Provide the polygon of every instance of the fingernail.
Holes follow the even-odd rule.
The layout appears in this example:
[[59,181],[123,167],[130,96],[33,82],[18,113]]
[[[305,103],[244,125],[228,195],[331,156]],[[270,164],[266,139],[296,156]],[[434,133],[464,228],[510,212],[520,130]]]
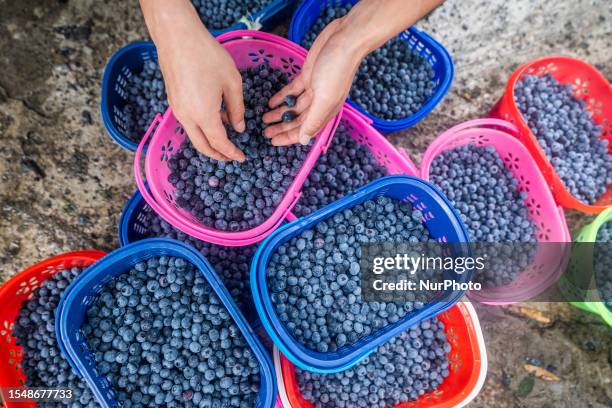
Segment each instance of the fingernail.
[[245,121],[240,121],[236,126],[236,130],[239,132],[244,132],[246,128]]
[[302,135],[300,138],[300,143],[303,145],[308,145],[309,142],[312,137],[313,136],[307,135]]

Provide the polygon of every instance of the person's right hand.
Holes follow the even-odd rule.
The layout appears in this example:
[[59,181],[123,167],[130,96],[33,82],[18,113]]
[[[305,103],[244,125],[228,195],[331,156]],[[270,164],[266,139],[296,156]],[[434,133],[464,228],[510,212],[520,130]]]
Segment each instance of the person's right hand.
[[[158,51],[158,56],[165,83],[169,103],[177,119],[183,126],[195,148],[202,153],[216,160],[230,160],[245,161],[245,155],[229,140],[222,118],[222,114],[237,132],[245,131],[243,92],[241,76],[232,58],[205,28],[190,3],[186,2],[188,7],[184,10],[174,10],[171,29],[162,30],[162,36],[155,38]],[[226,112],[220,112],[224,101]]]

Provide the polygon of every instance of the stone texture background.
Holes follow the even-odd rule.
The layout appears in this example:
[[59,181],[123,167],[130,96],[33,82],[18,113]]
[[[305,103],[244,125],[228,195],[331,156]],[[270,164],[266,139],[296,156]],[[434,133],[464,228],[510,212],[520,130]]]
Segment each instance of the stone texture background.
[[[105,133],[99,113],[100,82],[104,64],[113,52],[126,43],[148,37],[137,1],[51,0],[0,0],[0,283],[27,266],[58,253],[85,248],[111,250],[117,247],[116,226],[122,207],[135,188],[132,172],[132,154],[117,147]],[[581,57],[598,67],[608,79],[612,78],[612,2],[606,0],[518,1],[448,0],[446,4],[418,24],[448,47],[456,64],[456,77],[448,96],[425,120],[412,129],[389,137],[395,143],[406,148],[417,161],[430,142],[442,131],[455,124],[485,115],[501,95],[506,79],[517,66],[536,57],[559,54]],[[612,407],[612,331],[601,321],[566,304],[542,303],[502,307],[477,306],[488,347],[489,373],[482,392],[471,405],[477,407]],[[591,219],[569,211],[567,216],[573,231]],[[529,375],[524,365],[534,365],[553,373],[556,378]]]

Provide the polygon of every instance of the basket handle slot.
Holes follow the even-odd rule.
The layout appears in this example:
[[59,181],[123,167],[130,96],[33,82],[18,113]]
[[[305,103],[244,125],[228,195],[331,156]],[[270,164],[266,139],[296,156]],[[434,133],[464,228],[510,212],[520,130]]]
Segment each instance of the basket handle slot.
[[145,147],[149,139],[155,132],[163,118],[160,114],[157,114],[142,139],[135,153],[134,162],[134,169],[136,181],[138,189],[149,206],[151,206],[155,212],[159,214],[163,213],[162,209],[149,191],[148,187],[146,185],[146,176],[143,174],[141,166],[141,161]]

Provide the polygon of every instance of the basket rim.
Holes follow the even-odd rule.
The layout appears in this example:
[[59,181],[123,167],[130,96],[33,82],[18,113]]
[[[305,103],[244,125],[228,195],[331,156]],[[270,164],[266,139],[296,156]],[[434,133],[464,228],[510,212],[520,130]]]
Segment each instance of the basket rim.
[[[469,344],[474,357],[474,365],[465,389],[453,396],[450,400],[436,404],[431,406],[431,408],[458,408],[463,407],[470,403],[478,394],[484,385],[488,369],[488,360],[486,350],[486,345],[478,316],[474,307],[469,301],[461,301],[448,310],[458,309],[463,318],[462,323],[467,327]],[[296,389],[295,378],[295,366],[288,358],[281,354],[278,348],[274,345],[273,354],[273,358],[278,381],[279,397],[286,408],[313,408],[310,406],[296,406],[290,402],[294,399],[289,396],[285,382],[285,377],[290,377],[291,389]],[[418,400],[413,402],[418,408]],[[403,407],[400,403],[399,407]]]
[[[460,138],[465,137],[468,132],[484,131],[495,134],[495,140],[512,145],[514,149],[521,151],[528,159],[535,178],[546,187],[548,184],[534,158],[529,154],[529,150],[515,137],[510,133],[515,131],[516,127],[509,122],[499,119],[478,119],[461,123],[449,129],[438,136],[432,141],[424,154],[420,164],[420,177],[429,181],[431,165],[437,156],[448,149],[448,144]],[[501,295],[506,291],[501,287],[486,292],[493,293],[493,297],[478,291],[468,293],[469,298],[484,303],[497,305],[517,303],[517,298],[522,298],[532,292],[536,293],[549,287],[556,281],[565,269],[565,265],[569,259],[569,247],[566,253],[562,254],[556,273],[539,283],[537,287],[524,288],[518,292],[512,292],[505,297]],[[542,197],[546,206],[555,214],[554,223],[559,227],[562,237],[558,237],[559,242],[570,242],[571,238],[562,207],[558,206],[550,189],[546,188]],[[505,130],[497,129],[500,127],[507,129]]]
[[[371,353],[376,345],[400,332],[402,328],[421,320],[429,318],[451,307],[463,296],[463,292],[457,291],[446,293],[444,299],[425,306],[416,312],[404,318],[401,325],[395,323],[377,331],[377,336],[370,335],[370,341],[361,340],[350,346],[341,353],[322,353],[310,350],[295,341],[278,318],[269,298],[269,291],[264,277],[268,259],[272,253],[271,248],[283,240],[295,230],[302,230],[332,216],[338,211],[355,206],[368,195],[379,192],[384,193],[389,186],[401,184],[419,188],[446,209],[449,220],[459,238],[458,242],[470,242],[467,230],[456,211],[445,196],[428,182],[413,176],[399,175],[391,175],[379,179],[363,186],[351,194],[291,223],[286,224],[275,231],[258,247],[251,264],[251,288],[256,308],[266,332],[281,352],[299,366],[310,371],[322,373],[334,373],[349,368]],[[470,277],[464,274],[462,280]]]
[[[408,42],[402,35],[412,34],[424,43],[429,49],[434,51],[441,58],[440,65],[445,68],[441,77],[441,81],[437,89],[421,107],[414,114],[398,119],[388,120],[377,117],[369,113],[348,97],[346,101],[352,107],[368,117],[373,122],[372,125],[384,133],[389,133],[402,130],[413,126],[425,118],[444,98],[449,90],[454,78],[454,64],[451,56],[448,50],[438,41],[424,31],[419,29],[415,26],[412,26],[395,36],[403,41]],[[298,34],[298,29],[303,23],[306,14],[314,4],[321,3],[321,0],[305,0],[298,7],[291,20],[289,30],[289,39],[299,45],[302,39]],[[355,4],[359,0],[342,0],[343,4],[348,2]]]
[[266,389],[262,380],[260,394],[264,395],[264,406],[275,406],[277,388],[271,359],[244,316],[231,297],[215,271],[207,260],[197,250],[179,241],[165,238],[150,238],[126,245],[110,253],[99,262],[91,266],[73,282],[65,292],[58,307],[59,316],[56,320],[56,330],[57,336],[64,345],[66,353],[73,361],[69,360],[75,372],[85,380],[101,405],[105,406],[100,390],[95,383],[93,374],[82,366],[82,354],[72,340],[67,323],[70,319],[73,307],[82,307],[82,294],[77,293],[85,284],[98,281],[106,275],[106,269],[116,262],[127,260],[132,264],[138,260],[155,256],[155,251],[173,256],[181,257],[194,265],[204,277],[229,313],[232,319],[239,329],[249,347],[256,357],[260,366],[262,377],[266,379]]
[[[526,71],[535,65],[550,62],[561,61],[570,63],[579,66],[581,70],[588,72],[604,84],[606,84],[612,94],[612,86],[601,72],[592,65],[585,61],[574,57],[558,55],[553,55],[532,60],[524,64],[515,70],[511,75],[507,83],[505,93],[502,97],[506,99],[508,103],[508,107],[514,119],[518,121],[523,135],[527,138],[526,142],[532,155],[537,155],[537,159],[544,163],[546,171],[542,170],[547,181],[550,179],[551,188],[555,194],[555,198],[559,193],[561,196],[560,200],[564,207],[572,208],[590,214],[597,214],[603,211],[611,205],[606,205],[588,204],[578,199],[568,190],[556,171],[554,167],[538,143],[537,139],[529,127],[515,102],[515,92],[516,83],[525,75]],[[608,191],[612,185],[608,184]],[[598,200],[607,194],[603,194]]]
[[[16,288],[20,283],[37,275],[46,268],[56,266],[67,261],[77,261],[90,262],[89,266],[106,256],[106,252],[95,250],[77,250],[56,255],[45,259],[37,263],[26,268],[3,283],[0,287],[0,304],[13,302],[12,296]],[[12,378],[19,373],[23,374],[21,368],[19,371],[7,370],[0,370],[0,385],[8,383],[7,379]],[[61,271],[58,271],[53,274],[49,274],[43,281],[43,282]],[[26,403],[30,405],[23,405],[34,407],[33,403]],[[14,404],[7,403],[6,407],[10,407]],[[10,336],[14,338],[11,331]],[[88,266],[83,268],[85,270]]]

